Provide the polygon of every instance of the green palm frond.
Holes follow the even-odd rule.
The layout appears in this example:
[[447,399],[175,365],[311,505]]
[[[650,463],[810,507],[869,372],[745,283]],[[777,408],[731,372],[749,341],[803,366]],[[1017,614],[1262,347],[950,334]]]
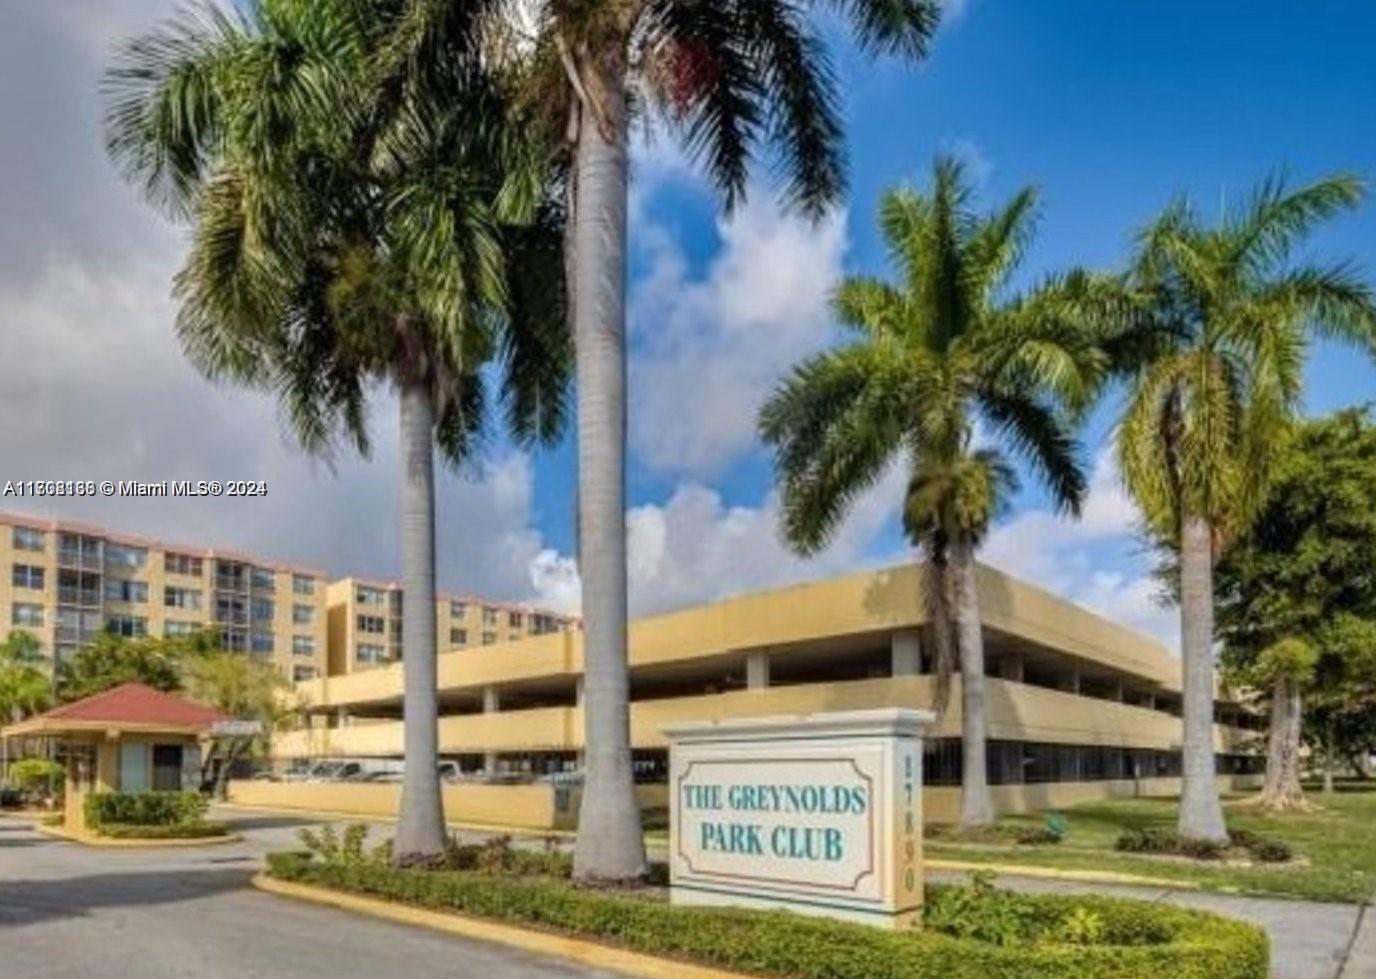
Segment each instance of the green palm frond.
[[1255,190],[1247,206],[1228,221],[1223,231],[1231,260],[1246,268],[1251,275],[1267,274],[1288,260],[1297,244],[1323,223],[1359,204],[1365,193],[1365,183],[1353,174],[1338,174],[1314,182],[1295,190],[1289,189],[1283,175],[1275,175],[1263,181]]

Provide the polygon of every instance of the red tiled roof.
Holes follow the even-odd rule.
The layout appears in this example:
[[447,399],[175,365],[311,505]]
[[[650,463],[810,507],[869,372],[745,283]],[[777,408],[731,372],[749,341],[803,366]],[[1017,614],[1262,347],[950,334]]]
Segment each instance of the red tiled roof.
[[76,722],[151,725],[190,728],[205,728],[227,717],[215,709],[155,689],[139,682],[128,682],[105,691],[53,709],[33,720],[62,720]]

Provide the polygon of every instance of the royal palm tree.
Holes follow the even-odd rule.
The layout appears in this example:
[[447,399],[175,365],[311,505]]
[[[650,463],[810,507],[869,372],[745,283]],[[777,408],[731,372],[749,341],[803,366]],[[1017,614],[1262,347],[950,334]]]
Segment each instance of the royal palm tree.
[[499,361],[506,418],[518,439],[557,437],[563,419],[569,348],[562,305],[561,214],[548,184],[547,153],[523,134],[532,130],[513,114],[501,80],[485,71],[476,33],[455,29],[452,38],[472,38],[468,51],[452,42],[443,59],[419,56],[396,41],[410,5],[402,0],[251,0],[232,15],[209,6],[184,14],[126,46],[107,78],[109,150],[149,199],[192,227],[190,252],[175,281],[178,335],[189,358],[205,376],[274,392],[301,447],[327,456],[343,442],[368,453],[367,399],[376,388],[389,385],[399,398],[406,768],[394,854],[400,864],[439,858],[445,841],[437,767],[434,452],[456,464],[472,456],[484,424],[484,364]]
[[1222,842],[1228,838],[1217,787],[1213,738],[1213,562],[1222,547],[1246,529],[1264,499],[1275,463],[1285,445],[1299,399],[1306,348],[1312,336],[1331,337],[1376,350],[1376,312],[1369,289],[1349,266],[1291,262],[1296,249],[1318,225],[1359,203],[1363,188],[1356,178],[1339,175],[1292,190],[1280,179],[1269,180],[1211,227],[1184,200],[1175,203],[1141,233],[1127,279],[1130,301],[1121,307],[1158,337],[1155,353],[1132,371],[1127,402],[1116,439],[1121,473],[1152,534],[1178,555],[1183,671],[1183,783],[1177,829],[1183,837]]
[[897,274],[892,281],[860,276],[844,279],[834,296],[834,313],[855,339],[807,359],[784,381],[762,409],[761,428],[782,484],[784,536],[802,554],[822,548],[853,502],[897,459],[909,475],[900,513],[905,534],[926,556],[922,601],[931,621],[938,673],[937,704],[943,706],[955,661],[961,674],[963,773],[960,821],[966,827],[987,825],[994,819],[987,787],[984,664],[974,552],[1018,483],[1009,457],[1021,459],[1037,474],[1060,509],[1077,513],[1086,486],[1071,427],[1102,381],[1111,358],[1075,312],[1091,281],[1079,272],[1023,294],[1010,293],[1008,282],[1034,232],[1035,193],[1026,188],[993,213],[977,214],[961,166],[948,158],[937,160],[929,191],[891,190],[880,200],[879,223]]
[[[531,69],[529,90],[546,112],[547,126],[566,139],[570,171],[567,257],[573,311],[577,382],[578,536],[585,648],[585,744],[584,785],[575,852],[575,875],[583,881],[636,879],[645,871],[644,850],[631,770],[627,665],[627,583],[625,509],[626,371],[625,333],[628,149],[635,117],[661,119],[705,168],[730,207],[744,197],[751,160],[764,150],[772,159],[787,202],[814,216],[841,198],[845,183],[836,80],[815,18],[824,5],[773,0],[530,0],[504,5],[508,25],[515,25]],[[849,0],[840,9],[866,52],[920,60],[938,23],[941,0]],[[445,16],[452,0],[416,0],[415,9],[428,8],[437,20]]]

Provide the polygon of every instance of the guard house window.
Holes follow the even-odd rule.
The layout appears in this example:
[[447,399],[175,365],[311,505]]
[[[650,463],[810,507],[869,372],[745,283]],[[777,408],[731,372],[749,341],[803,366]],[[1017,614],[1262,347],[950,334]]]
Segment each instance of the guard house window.
[[41,628],[44,623],[44,609],[41,605],[26,603],[15,603],[12,608],[12,625],[34,628]]
[[14,564],[12,571],[12,586],[16,588],[22,588],[40,590],[44,589],[44,579],[45,571],[44,567],[22,564]]
[[13,527],[12,543],[15,550],[28,551],[43,551],[45,547],[45,536],[43,531],[27,527]]
[[357,618],[357,627],[360,632],[375,634],[383,634],[386,630],[386,624],[384,618],[380,616],[366,615],[359,615]]

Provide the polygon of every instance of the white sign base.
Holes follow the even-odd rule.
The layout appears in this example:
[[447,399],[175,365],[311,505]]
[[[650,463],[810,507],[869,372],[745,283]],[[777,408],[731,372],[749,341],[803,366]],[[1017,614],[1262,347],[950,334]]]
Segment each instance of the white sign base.
[[670,846],[671,898],[674,903],[782,908],[894,928],[920,925],[922,897],[921,730],[935,719],[930,712],[898,709],[874,710],[677,725],[665,730],[670,740]]

